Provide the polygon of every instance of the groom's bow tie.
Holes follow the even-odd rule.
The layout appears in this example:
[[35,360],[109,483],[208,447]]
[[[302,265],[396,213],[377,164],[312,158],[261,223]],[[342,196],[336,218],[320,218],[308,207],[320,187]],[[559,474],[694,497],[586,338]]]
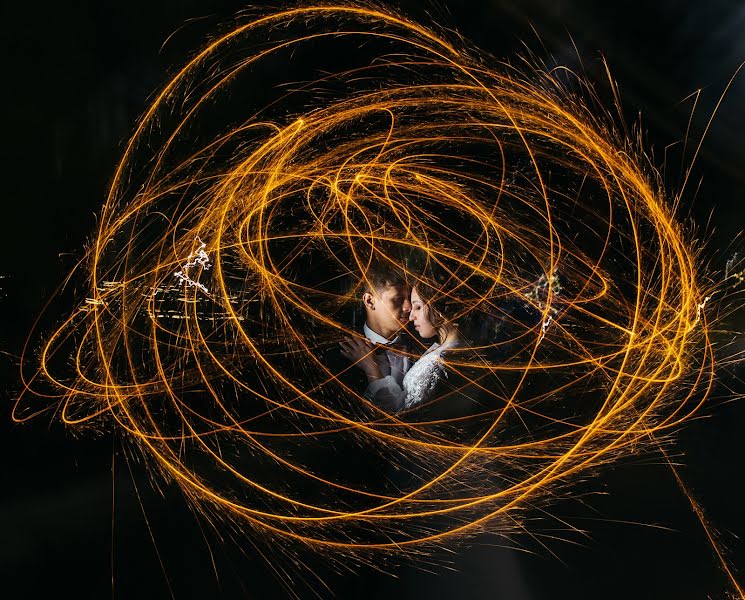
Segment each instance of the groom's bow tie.
[[391,351],[400,353],[404,353],[408,351],[407,345],[402,343],[390,343],[386,344],[376,344],[376,353],[387,351]]

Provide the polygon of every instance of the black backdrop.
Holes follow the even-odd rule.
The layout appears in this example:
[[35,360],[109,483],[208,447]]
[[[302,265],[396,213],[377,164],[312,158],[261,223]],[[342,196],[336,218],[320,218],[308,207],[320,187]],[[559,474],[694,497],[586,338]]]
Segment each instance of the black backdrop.
[[[9,402],[18,388],[16,359],[27,333],[44,302],[76,260],[94,228],[96,215],[121,148],[153,90],[213,28],[242,7],[234,2],[54,3],[47,7],[31,1],[4,7],[4,69],[2,237],[0,256],[0,365],[4,392],[1,436],[3,493],[0,499],[0,594],[4,597],[158,598],[175,597],[284,597],[271,566],[283,564],[270,547],[259,546],[266,558],[246,542],[221,546],[209,532],[219,576],[215,575],[201,529],[176,490],[165,485],[157,494],[136,462],[129,466],[108,433],[78,437],[47,418],[21,426],[10,423]],[[547,551],[531,544],[534,554],[519,554],[493,547],[499,540],[487,539],[450,557],[455,569],[424,572],[409,565],[388,568],[396,578],[363,567],[350,573],[323,572],[338,597],[479,598],[720,598],[730,587],[697,520],[666,467],[653,458],[611,468],[585,489],[608,493],[591,497],[589,508],[565,502],[554,509],[588,534],[570,537],[579,545],[554,540]],[[647,140],[673,191],[682,181],[680,144],[664,149],[684,138],[692,103],[683,100],[698,88],[704,90],[691,123],[691,140],[697,141],[728,79],[745,57],[745,4],[732,1],[587,2],[579,0],[442,2],[427,4],[428,13],[500,58],[514,57],[524,42],[538,55],[580,69],[574,42],[590,78],[602,79],[601,50],[619,84],[627,121],[641,117]],[[745,220],[745,76],[741,76],[725,98],[694,169],[694,180],[683,204],[682,217],[694,219],[708,239],[707,256],[720,270],[735,251]],[[745,521],[742,498],[744,404],[714,401],[701,420],[693,421],[680,436],[681,472],[719,530],[721,542],[735,566],[745,570]],[[424,4],[412,1],[399,5],[413,17],[425,17]],[[725,374],[717,395],[722,397],[730,386],[741,392],[731,374]],[[303,597],[311,593],[307,587],[296,588]],[[742,315],[730,324],[744,327]]]

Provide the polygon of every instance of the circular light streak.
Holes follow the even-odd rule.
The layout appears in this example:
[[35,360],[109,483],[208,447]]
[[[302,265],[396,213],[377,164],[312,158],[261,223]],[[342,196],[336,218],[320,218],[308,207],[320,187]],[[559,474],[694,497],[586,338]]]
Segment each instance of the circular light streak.
[[[484,530],[515,531],[526,508],[545,502],[588,470],[656,443],[699,409],[712,383],[713,363],[696,255],[639,144],[616,130],[587,83],[567,70],[516,70],[390,11],[360,6],[318,6],[273,12],[245,20],[215,39],[174,75],[143,115],[120,160],[86,261],[87,299],[44,345],[39,376],[28,386],[43,395],[43,380],[53,385],[50,404],[70,426],[113,426],[132,441],[160,474],[178,484],[199,509],[280,538],[299,540],[317,548],[402,551]],[[453,384],[478,398],[478,409],[443,419],[417,409],[392,416],[371,405],[349,381],[354,368],[334,363],[334,347],[340,337],[358,333],[348,317],[374,255],[418,277],[416,266],[400,258],[415,253],[450,273],[449,287],[440,291],[461,314],[490,315],[492,327],[481,344],[447,358]],[[18,421],[40,412],[40,399],[24,397],[14,409]]]

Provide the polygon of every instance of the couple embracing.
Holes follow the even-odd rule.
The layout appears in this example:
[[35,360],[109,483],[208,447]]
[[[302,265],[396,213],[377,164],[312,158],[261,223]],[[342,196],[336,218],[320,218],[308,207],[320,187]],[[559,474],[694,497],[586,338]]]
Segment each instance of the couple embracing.
[[[469,346],[462,330],[449,307],[448,296],[437,284],[437,280],[444,281],[445,275],[428,269],[427,276],[409,277],[395,266],[377,263],[371,266],[365,273],[361,283],[363,291],[361,298],[366,320],[360,336],[346,337],[339,343],[342,355],[363,372],[368,382],[363,396],[381,409],[391,413],[439,404],[446,396],[453,396],[454,386],[459,377],[451,377],[452,370],[447,361]],[[462,397],[458,407],[469,413],[469,407],[464,407]],[[410,326],[416,331],[416,336],[408,335]]]

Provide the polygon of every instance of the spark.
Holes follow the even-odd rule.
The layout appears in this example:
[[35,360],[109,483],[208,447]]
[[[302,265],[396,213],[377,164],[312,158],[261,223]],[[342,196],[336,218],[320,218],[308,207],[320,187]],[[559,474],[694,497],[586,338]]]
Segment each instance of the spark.
[[208,293],[206,286],[197,281],[193,280],[189,275],[189,270],[199,267],[201,271],[207,271],[211,266],[209,258],[205,250],[206,244],[197,237],[196,240],[199,245],[196,251],[189,254],[187,261],[174,275],[181,282],[186,285],[197,288],[203,292]]
[[539,343],[542,342],[545,337],[546,332],[548,328],[553,320],[553,316],[548,316],[548,318],[544,320],[541,326],[541,334],[539,339]]
[[734,253],[732,257],[726,261],[725,270],[725,279],[729,279],[738,256],[738,253]]
[[694,324],[695,324],[699,323],[701,318],[701,314],[704,309],[706,305],[710,300],[712,296],[706,296],[703,301],[698,304],[697,307],[697,311],[696,318],[694,322]]

